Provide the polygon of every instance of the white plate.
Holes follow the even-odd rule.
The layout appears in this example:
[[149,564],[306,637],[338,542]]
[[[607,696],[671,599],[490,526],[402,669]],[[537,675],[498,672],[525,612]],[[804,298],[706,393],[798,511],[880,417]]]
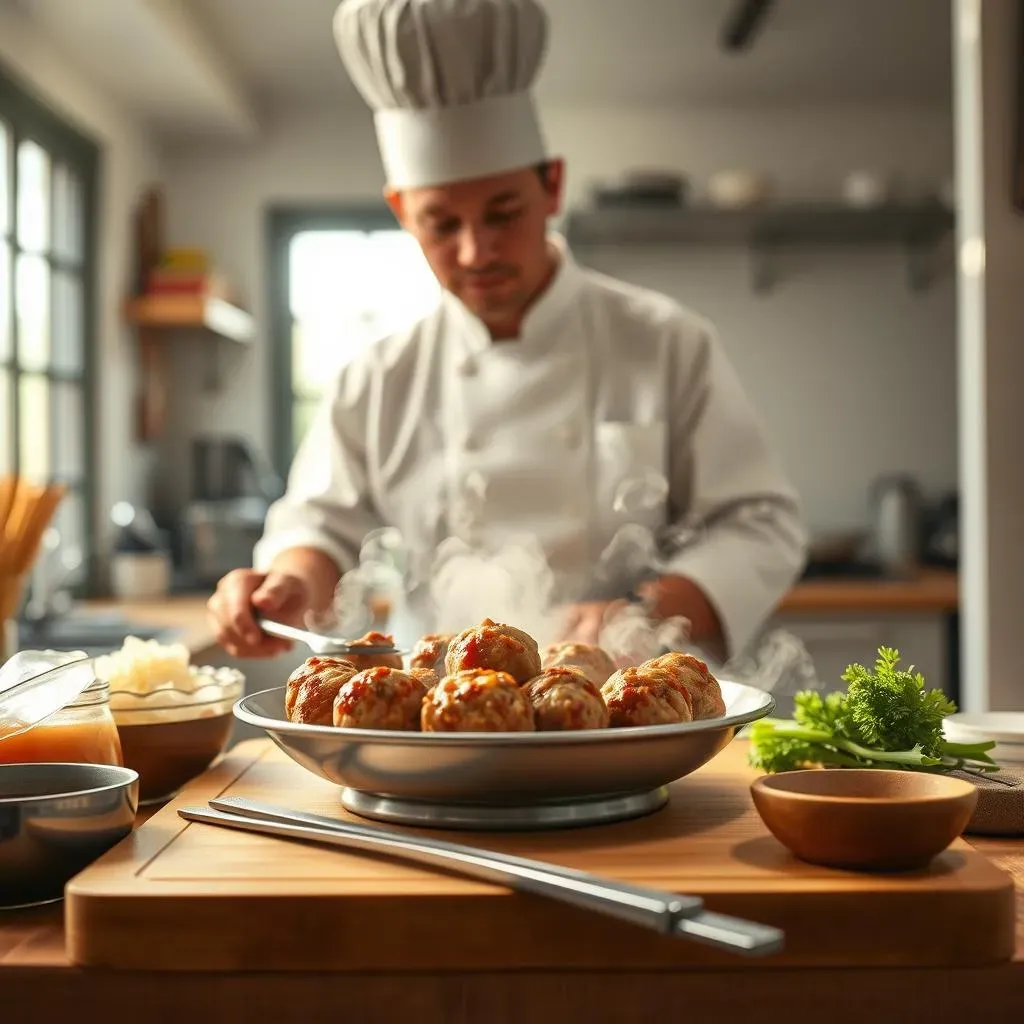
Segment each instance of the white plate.
[[944,722],[944,732],[948,739],[955,742],[978,742],[986,740],[996,740],[1001,744],[1020,745],[1024,746],[1024,712],[989,712],[985,713],[957,713],[948,717]]

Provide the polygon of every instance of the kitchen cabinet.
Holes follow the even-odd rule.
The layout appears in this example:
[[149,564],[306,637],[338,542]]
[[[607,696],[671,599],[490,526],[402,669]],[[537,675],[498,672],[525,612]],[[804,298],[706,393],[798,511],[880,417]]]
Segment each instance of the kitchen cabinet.
[[907,612],[870,612],[857,611],[795,614],[782,612],[772,618],[768,628],[784,629],[800,639],[814,663],[818,683],[823,690],[843,689],[842,673],[850,662],[872,663],[880,646],[894,647],[901,653],[903,666],[914,665],[924,676],[928,685],[940,689],[955,700],[954,672],[949,657],[950,615],[941,611]]

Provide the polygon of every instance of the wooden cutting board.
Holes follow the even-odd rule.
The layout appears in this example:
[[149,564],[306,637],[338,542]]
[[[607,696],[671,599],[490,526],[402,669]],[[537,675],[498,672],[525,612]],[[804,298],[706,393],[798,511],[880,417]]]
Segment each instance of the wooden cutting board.
[[783,927],[787,949],[766,961],[745,959],[544,899],[397,861],[183,821],[175,808],[203,803],[215,795],[237,795],[348,819],[335,787],[301,768],[265,740],[243,743],[128,838],[68,884],[65,915],[69,957],[82,965],[150,970],[407,971],[542,968],[667,968],[715,964],[743,969],[765,964],[976,965],[1011,959],[1014,946],[1014,896],[1011,878],[960,839],[925,870],[901,875],[865,875],[816,867],[798,861],[767,832],[751,804],[745,744],[736,742],[698,772],[672,785],[669,805],[649,817],[608,826],[554,832],[442,834],[457,841],[515,853],[630,881],[702,896],[709,909]]

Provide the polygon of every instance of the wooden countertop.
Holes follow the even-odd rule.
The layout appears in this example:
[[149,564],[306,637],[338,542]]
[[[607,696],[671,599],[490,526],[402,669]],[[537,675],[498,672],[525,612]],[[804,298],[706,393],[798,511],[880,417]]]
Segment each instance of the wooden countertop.
[[959,605],[959,587],[957,573],[947,570],[923,569],[915,577],[903,580],[889,579],[841,577],[802,580],[793,587],[776,609],[780,614],[828,613],[938,613],[955,611]]
[[[64,1018],[83,1024],[109,1021],[113,1007],[144,1006],[155,1021],[229,1024],[253,1020],[252,1007],[260,1007],[259,1020],[321,1019],[325,1006],[343,1007],[345,1019],[371,1022],[415,1019],[423,1024],[517,1024],[525,1020],[598,1023],[663,1018],[665,1006],[684,1006],[696,1020],[748,1020],[757,1024],[793,1020],[795,1006],[824,1005],[833,1024],[861,1024],[866,1020],[927,1020],[932,1024],[973,1020],[999,1021],[1017,1019],[1024,982],[1024,841],[979,839],[968,841],[1013,877],[1017,885],[1016,954],[1011,962],[984,968],[860,968],[840,965],[818,968],[770,967],[751,959],[740,966],[607,971],[547,970],[350,974],[303,972],[137,972],[72,968],[65,953],[61,906],[0,914],[0,990],[3,994],[3,1019],[10,1024]],[[842,927],[833,920],[822,927]]]
[[[818,614],[943,613],[956,611],[959,601],[958,577],[953,571],[923,570],[916,578],[905,580],[885,580],[865,578],[834,578],[807,580],[797,583],[783,599],[776,610],[776,614]],[[180,630],[182,639],[194,657],[217,648],[206,610],[206,596],[197,594],[171,597],[163,600],[135,602],[98,601],[89,603],[89,607],[97,609],[117,609],[132,620],[143,624]]]

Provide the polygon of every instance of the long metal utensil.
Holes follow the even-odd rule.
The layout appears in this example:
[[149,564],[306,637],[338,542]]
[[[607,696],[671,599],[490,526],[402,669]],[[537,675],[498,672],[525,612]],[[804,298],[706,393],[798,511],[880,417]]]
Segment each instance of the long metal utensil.
[[537,861],[427,837],[410,836],[394,831],[256,803],[242,798],[216,798],[208,808],[180,808],[178,814],[187,819],[232,828],[359,849],[382,852],[561,901],[615,917],[669,935],[680,936],[734,952],[763,956],[780,950],[784,936],[778,929],[706,911],[700,898],[605,879],[590,874]]
[[254,619],[259,628],[268,635],[301,643],[307,646],[314,654],[329,657],[349,654],[366,655],[399,654],[403,652],[393,645],[372,645],[354,644],[348,641],[316,633],[273,620],[257,614]]

